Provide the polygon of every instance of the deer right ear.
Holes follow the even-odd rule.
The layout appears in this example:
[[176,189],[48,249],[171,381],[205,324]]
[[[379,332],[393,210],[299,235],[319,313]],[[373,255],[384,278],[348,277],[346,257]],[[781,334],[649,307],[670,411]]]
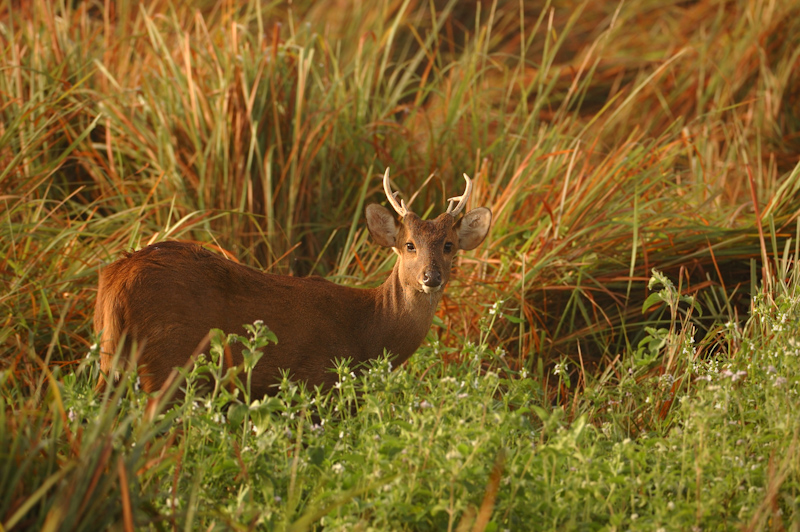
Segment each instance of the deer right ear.
[[389,210],[377,204],[369,204],[366,209],[367,226],[372,237],[377,244],[386,247],[395,247],[398,230],[398,224],[395,218]]

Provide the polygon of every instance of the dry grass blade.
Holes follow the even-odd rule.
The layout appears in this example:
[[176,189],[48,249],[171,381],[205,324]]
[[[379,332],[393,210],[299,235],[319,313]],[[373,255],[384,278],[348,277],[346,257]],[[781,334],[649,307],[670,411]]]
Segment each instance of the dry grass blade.
[[120,492],[122,501],[123,517],[123,524],[125,532],[133,532],[135,529],[133,521],[132,505],[131,504],[129,488],[129,483],[124,461],[122,456],[120,455],[117,461],[117,469],[120,486]]
[[477,514],[472,530],[474,532],[483,532],[488,525],[495,507],[495,503],[505,464],[505,450],[501,448],[498,454],[491,472],[485,494],[482,502]]

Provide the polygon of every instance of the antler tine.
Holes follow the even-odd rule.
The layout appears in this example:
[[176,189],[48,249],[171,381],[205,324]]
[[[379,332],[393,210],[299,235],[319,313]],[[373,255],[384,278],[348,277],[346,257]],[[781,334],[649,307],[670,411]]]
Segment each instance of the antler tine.
[[398,200],[399,192],[392,192],[389,177],[389,169],[387,166],[383,180],[383,185],[385,193],[389,202],[395,210],[401,217],[405,217],[408,213],[408,211],[403,200]]
[[[466,181],[466,185],[465,192],[460,196],[453,197],[448,199],[449,205],[446,212],[454,217],[456,217],[465,207],[471,193],[472,187],[471,179],[465,174],[462,174]],[[459,202],[454,205],[457,200]]]

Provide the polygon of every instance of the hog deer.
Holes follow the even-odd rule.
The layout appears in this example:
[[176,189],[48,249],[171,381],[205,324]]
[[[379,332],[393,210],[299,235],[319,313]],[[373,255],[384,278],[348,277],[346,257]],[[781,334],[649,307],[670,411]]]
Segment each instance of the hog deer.
[[[382,180],[386,197],[403,222],[398,222],[388,209],[373,203],[365,209],[369,232],[377,244],[392,248],[399,257],[389,277],[377,288],[363,289],[341,286],[318,277],[296,277],[263,273],[221,257],[197,245],[173,241],[157,243],[119,259],[101,271],[94,320],[95,331],[100,334],[101,370],[107,377],[112,370],[114,354],[121,346],[122,365],[136,360],[142,388],[149,393],[161,389],[175,367],[183,366],[196,354],[208,349],[208,331],[213,328],[244,335],[243,325],[262,320],[276,335],[279,343],[267,346],[252,375],[252,397],[260,397],[274,391],[282,370],[289,370],[291,379],[325,387],[335,384],[337,376],[331,371],[337,358],[350,358],[356,365],[390,352],[395,368],[409,358],[424,340],[450,275],[452,261],[458,250],[473,250],[485,239],[491,223],[491,211],[483,206],[470,211],[459,219],[473,188],[468,176],[464,194],[450,199],[447,211],[433,220],[422,220],[391,190],[388,167]],[[241,346],[231,346],[233,363],[242,364]],[[101,375],[97,388],[103,390],[107,378]]]

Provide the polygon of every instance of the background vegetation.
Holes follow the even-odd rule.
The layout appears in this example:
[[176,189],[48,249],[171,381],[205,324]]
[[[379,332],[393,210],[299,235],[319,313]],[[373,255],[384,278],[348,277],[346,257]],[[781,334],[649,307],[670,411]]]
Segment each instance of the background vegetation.
[[[701,0],[694,2],[415,2],[101,1],[7,2],[0,4],[0,304],[0,416],[0,525],[6,528],[207,528],[518,529],[533,528],[798,528],[798,460],[796,307],[800,137],[800,9],[791,2]],[[401,371],[389,373],[385,363],[327,396],[286,384],[283,395],[251,408],[222,394],[150,417],[134,382],[121,384],[110,402],[94,396],[91,318],[98,269],[124,251],[171,237],[202,242],[254,267],[362,286],[379,284],[391,267],[391,256],[367,241],[362,207],[383,198],[378,177],[387,168],[418,214],[437,215],[466,172],[476,178],[472,206],[485,205],[494,211],[493,231],[479,250],[461,256],[428,343]],[[356,389],[366,390],[357,415],[350,410]]]

